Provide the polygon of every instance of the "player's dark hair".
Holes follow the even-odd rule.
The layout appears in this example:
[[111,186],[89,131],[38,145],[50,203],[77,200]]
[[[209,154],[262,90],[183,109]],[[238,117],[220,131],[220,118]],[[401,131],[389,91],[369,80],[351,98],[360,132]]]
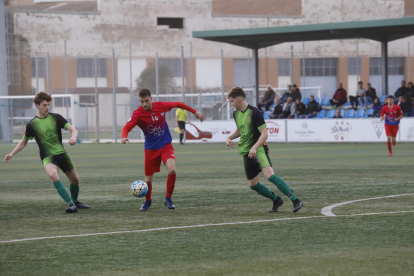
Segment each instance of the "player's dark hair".
[[394,99],[394,96],[390,95],[386,98],[389,98]]
[[139,97],[143,98],[149,96],[147,97],[151,97],[151,92],[147,89],[142,89],[139,93]]
[[358,84],[363,84],[363,82],[361,81],[359,81]]
[[48,102],[51,102],[52,101],[52,97],[46,93],[44,92],[40,92],[38,93],[37,93],[34,99],[33,100],[33,101],[35,104],[40,105],[40,103],[44,100]]
[[246,95],[242,88],[238,87],[234,87],[228,94],[228,98],[232,97],[230,98],[243,97],[245,100],[246,96]]

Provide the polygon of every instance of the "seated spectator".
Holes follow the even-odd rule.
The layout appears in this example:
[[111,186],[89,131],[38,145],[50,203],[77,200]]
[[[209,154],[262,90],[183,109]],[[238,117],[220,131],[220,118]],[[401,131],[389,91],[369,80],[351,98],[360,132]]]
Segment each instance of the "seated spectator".
[[283,115],[279,116],[279,118],[294,118],[295,110],[295,101],[294,103],[291,97],[289,97],[283,107]]
[[338,107],[346,103],[347,99],[347,93],[345,89],[343,89],[342,83],[338,83],[338,88],[334,94],[333,99],[330,100],[331,108],[334,109],[336,105],[337,108]]
[[400,96],[401,100],[398,105],[399,105],[402,111],[404,117],[410,117],[412,109],[412,105],[410,101],[408,101],[406,96]]
[[361,81],[358,82],[358,87],[356,92],[356,96],[349,96],[349,98],[351,105],[353,109],[357,110],[358,104],[359,101],[361,104],[361,98],[366,96],[366,91],[363,87],[363,82]]
[[373,112],[372,117],[379,118],[380,116],[383,105],[380,102],[378,97],[374,99],[373,105],[372,109],[373,107]]
[[294,117],[296,119],[300,118],[304,118],[306,115],[305,116],[306,110],[306,106],[302,103],[300,98],[297,98],[296,101]]
[[259,110],[262,110],[263,105],[264,106],[266,111],[268,111],[270,106],[274,103],[274,101],[276,94],[273,89],[269,86],[266,91],[262,100],[257,106]]
[[293,92],[292,90],[291,95],[293,102],[297,102],[296,101],[297,98],[302,99],[302,96],[300,91],[296,84],[294,84],[293,87]]
[[276,119],[280,117],[278,116],[282,116],[283,118],[283,106],[282,102],[278,99],[276,99],[275,102],[276,105],[275,106],[273,112],[269,117],[273,119]]
[[397,99],[402,96],[405,96],[407,92],[408,89],[407,88],[405,82],[405,80],[402,80],[401,83],[401,87],[398,88],[394,94],[395,99],[395,103],[397,103]]
[[337,118],[344,118],[340,115],[340,111],[341,110],[337,109],[335,111],[335,116],[331,117],[334,118],[336,119]]
[[407,86],[407,90],[406,94],[407,100],[413,102],[414,98],[414,86],[413,82],[409,82]]
[[366,97],[369,97],[368,101],[371,100],[373,101],[371,101],[373,104],[374,99],[377,98],[376,89],[372,87],[370,83],[367,83],[367,86]]
[[321,109],[319,105],[315,100],[313,95],[311,95],[310,98],[310,100],[307,106],[305,115],[306,114],[305,118],[312,118],[316,116],[318,111],[322,110]]
[[280,99],[281,103],[284,104],[287,100],[288,97],[291,97],[292,87],[293,86],[289,85],[288,84],[287,91],[286,90]]

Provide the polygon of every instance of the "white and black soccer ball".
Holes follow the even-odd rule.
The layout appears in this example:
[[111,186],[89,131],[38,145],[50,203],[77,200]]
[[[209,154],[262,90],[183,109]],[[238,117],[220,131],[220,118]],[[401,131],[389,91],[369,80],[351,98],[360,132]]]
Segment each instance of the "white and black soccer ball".
[[148,192],[148,184],[141,180],[139,180],[132,183],[131,188],[132,194],[136,197],[140,198],[145,196]]

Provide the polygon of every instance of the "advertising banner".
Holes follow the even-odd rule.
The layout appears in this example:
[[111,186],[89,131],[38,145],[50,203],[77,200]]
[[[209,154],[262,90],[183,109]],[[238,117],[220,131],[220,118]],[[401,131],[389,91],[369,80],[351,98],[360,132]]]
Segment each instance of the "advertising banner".
[[414,118],[403,118],[400,123],[400,128],[399,133],[400,141],[409,141],[414,142]]

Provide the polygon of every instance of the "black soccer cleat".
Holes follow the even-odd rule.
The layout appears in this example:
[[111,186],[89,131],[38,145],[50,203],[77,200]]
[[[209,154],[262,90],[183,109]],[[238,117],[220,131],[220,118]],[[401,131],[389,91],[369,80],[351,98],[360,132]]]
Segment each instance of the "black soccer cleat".
[[295,213],[299,211],[302,207],[303,206],[303,202],[301,201],[297,198],[298,199],[293,200],[292,202],[294,206],[293,211]]
[[283,205],[283,199],[281,197],[277,197],[277,199],[273,201],[273,206],[271,210],[268,212],[277,212],[278,208],[282,205]]
[[148,201],[145,201],[143,205],[141,206],[140,211],[147,211],[150,206],[151,206],[152,202],[152,200]]
[[78,209],[76,205],[72,205],[70,206],[66,209],[66,213],[74,213],[78,212]]
[[76,201],[78,202],[75,202],[76,207],[79,209],[87,209],[91,208],[89,205],[81,203],[82,202]]
[[165,200],[164,205],[168,207],[168,209],[175,209],[175,206],[171,199],[172,198],[166,197]]

